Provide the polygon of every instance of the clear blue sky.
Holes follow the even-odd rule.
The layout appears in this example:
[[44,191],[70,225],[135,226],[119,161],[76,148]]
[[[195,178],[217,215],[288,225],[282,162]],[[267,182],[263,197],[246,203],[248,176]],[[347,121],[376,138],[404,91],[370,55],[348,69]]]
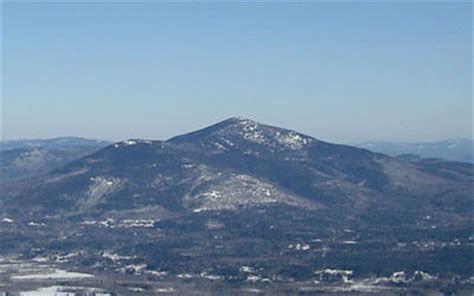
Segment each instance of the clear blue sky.
[[339,142],[370,140],[392,140],[421,141],[472,136],[472,3],[260,3],[256,4],[244,3],[52,3],[4,4],[2,12],[3,77],[2,139],[39,138],[70,135],[115,140],[130,138],[163,139],[208,125],[231,116],[240,116],[275,125],[291,128],[322,139]]

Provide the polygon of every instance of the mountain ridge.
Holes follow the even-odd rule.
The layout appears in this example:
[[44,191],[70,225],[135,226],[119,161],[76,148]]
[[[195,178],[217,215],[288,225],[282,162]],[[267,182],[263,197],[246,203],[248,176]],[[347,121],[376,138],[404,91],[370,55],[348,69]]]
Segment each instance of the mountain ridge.
[[112,142],[104,140],[84,138],[82,137],[68,136],[63,137],[57,137],[41,139],[29,139],[7,140],[0,142],[0,151],[2,151],[20,148],[50,148],[59,147],[82,146],[103,146]]
[[426,142],[406,142],[384,141],[372,141],[352,144],[355,146],[363,148],[393,156],[408,154],[418,155],[421,158],[438,158],[450,161],[467,162],[474,163],[474,139],[462,138],[454,138],[440,141]]

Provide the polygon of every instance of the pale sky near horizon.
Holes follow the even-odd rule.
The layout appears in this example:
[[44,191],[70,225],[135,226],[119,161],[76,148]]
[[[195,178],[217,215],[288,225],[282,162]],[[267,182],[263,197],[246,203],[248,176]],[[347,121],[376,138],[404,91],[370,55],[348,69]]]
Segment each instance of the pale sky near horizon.
[[2,139],[43,138],[62,136],[78,136],[111,140],[133,138],[164,139],[209,125],[232,116],[246,117],[260,122],[293,129],[324,140],[347,143],[367,140],[428,141],[459,137],[472,137],[472,3],[460,3],[2,3]]

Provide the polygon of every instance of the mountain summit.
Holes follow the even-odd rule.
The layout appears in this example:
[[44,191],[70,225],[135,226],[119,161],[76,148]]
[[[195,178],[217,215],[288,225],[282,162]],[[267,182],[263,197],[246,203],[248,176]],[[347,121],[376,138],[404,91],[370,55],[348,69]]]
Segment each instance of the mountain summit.
[[277,151],[300,150],[315,139],[298,133],[294,131],[278,128],[263,124],[247,119],[233,117],[209,127],[187,134],[170,139],[168,142],[193,144],[202,148],[205,147],[212,150],[225,150],[245,147],[249,149],[253,147],[264,146],[268,149],[276,149]]

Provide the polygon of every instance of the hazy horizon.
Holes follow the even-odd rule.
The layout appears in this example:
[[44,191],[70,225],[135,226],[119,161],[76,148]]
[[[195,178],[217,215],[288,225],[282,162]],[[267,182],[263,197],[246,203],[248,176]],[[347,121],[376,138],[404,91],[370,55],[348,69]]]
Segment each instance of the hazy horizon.
[[[79,138],[93,140],[112,142],[117,142],[127,140],[139,139],[146,140],[154,140],[163,141],[171,139],[171,138],[189,133],[211,126],[218,122],[212,122],[206,126],[196,127],[195,129],[186,131],[166,138],[146,138],[128,137],[112,139],[108,138],[100,138],[90,137],[78,135],[61,135],[49,137],[16,138],[8,139],[2,139],[2,141],[16,141],[39,140],[50,140],[64,138]],[[432,143],[445,141],[452,140],[474,140],[474,138],[464,137],[448,137],[426,141],[407,141],[399,140],[401,141],[386,139],[378,139],[355,141],[351,142],[347,141],[334,141],[334,143],[347,144],[353,144],[369,142],[376,142],[399,143]],[[316,135],[307,134],[307,135],[320,140],[332,142],[329,140],[321,138]],[[258,123],[269,125],[273,125],[272,124],[261,122]],[[229,119],[227,118],[220,121],[220,122]],[[253,119],[245,118],[251,120]]]
[[472,138],[472,3],[109,3],[2,3],[2,140],[75,136],[116,141],[130,138],[165,139],[199,129],[233,116],[245,117],[263,123],[291,129],[329,142],[346,143],[370,141],[429,142],[452,138]]

